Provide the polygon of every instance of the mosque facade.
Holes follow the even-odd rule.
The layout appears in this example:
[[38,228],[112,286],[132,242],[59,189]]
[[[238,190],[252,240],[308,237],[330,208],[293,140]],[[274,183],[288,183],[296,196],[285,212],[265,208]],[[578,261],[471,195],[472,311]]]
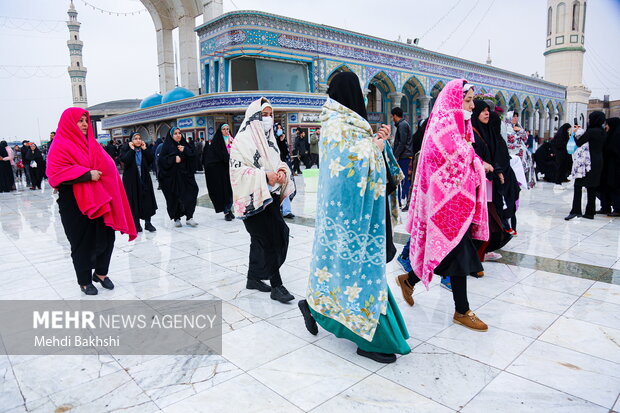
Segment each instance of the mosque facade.
[[144,99],[139,110],[102,119],[102,128],[111,130],[113,136],[124,136],[134,129],[151,138],[164,136],[172,125],[178,126],[194,138],[211,137],[217,123],[227,122],[236,130],[249,103],[263,95],[272,101],[277,119],[286,126],[289,138],[298,129],[306,130],[310,136],[319,123],[318,118],[329,83],[338,72],[351,71],[357,74],[368,103],[370,124],[388,123],[391,107],[400,106],[409,120],[416,121],[427,117],[439,92],[448,81],[455,78],[465,78],[476,86],[477,93],[491,94],[505,110],[513,110],[521,114],[521,123],[541,136],[551,136],[554,128],[566,120],[566,87],[545,80],[434,52],[415,46],[300,20],[256,11],[238,11],[222,15],[196,28],[199,41],[200,79],[200,93],[196,95],[188,89],[178,87],[162,95],[157,94]]

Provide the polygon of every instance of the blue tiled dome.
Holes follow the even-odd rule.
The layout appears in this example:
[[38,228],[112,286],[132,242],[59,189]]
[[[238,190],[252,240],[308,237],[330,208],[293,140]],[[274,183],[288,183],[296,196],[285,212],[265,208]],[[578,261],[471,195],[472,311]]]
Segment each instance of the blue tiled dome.
[[149,96],[143,99],[141,103],[140,102],[140,107],[141,109],[159,105],[162,103],[162,95],[158,93]]
[[168,92],[163,96],[162,103],[168,103],[196,96],[193,92],[185,88],[180,87],[176,87]]

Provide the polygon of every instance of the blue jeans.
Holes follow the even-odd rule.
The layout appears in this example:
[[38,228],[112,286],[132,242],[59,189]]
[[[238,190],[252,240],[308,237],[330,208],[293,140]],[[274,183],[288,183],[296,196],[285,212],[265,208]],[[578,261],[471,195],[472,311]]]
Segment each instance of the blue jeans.
[[405,177],[401,183],[400,199],[406,199],[409,194],[410,183],[409,174],[409,166],[412,160],[412,159],[408,158],[398,159],[398,163]]
[[282,215],[285,216],[291,213],[292,213],[290,197],[286,197],[283,201],[281,205],[281,207]]

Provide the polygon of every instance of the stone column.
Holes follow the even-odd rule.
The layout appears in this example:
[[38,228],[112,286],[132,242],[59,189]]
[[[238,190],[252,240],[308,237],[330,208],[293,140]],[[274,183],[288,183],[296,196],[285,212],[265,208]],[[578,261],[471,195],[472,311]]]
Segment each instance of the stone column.
[[164,29],[161,28],[156,30],[159,78],[160,92],[162,95],[175,87],[174,68],[174,58],[172,36],[172,30]]
[[[183,16],[179,21],[179,51],[180,77],[181,85],[186,88],[197,94],[199,88],[197,66],[197,35],[194,30],[194,18],[187,16]],[[219,83],[219,79],[215,81]]]
[[411,117],[412,127],[418,122],[417,113],[417,104],[415,100],[411,99],[410,100],[410,109],[409,107]]
[[430,106],[431,96],[422,96],[418,99],[421,111],[421,119],[426,119],[429,117],[430,111]]
[[398,107],[400,107],[401,101],[405,94],[397,92],[393,92],[388,94],[388,97],[391,101],[391,108]]
[[203,18],[204,24],[211,20],[218,17],[223,14],[223,0],[203,0],[202,5],[203,3]]
[[533,113],[528,110],[529,119],[528,120],[528,128],[534,135],[534,113]]

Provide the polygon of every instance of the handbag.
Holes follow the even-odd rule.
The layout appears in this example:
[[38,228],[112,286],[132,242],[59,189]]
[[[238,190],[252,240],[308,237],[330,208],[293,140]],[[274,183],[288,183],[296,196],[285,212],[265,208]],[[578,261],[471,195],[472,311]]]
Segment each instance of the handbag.
[[33,168],[37,168],[37,166],[38,166],[36,161],[34,160],[33,159],[30,163],[30,167]]
[[18,169],[23,169],[24,167],[24,165],[22,161],[20,161],[22,160],[18,161],[17,166]]

